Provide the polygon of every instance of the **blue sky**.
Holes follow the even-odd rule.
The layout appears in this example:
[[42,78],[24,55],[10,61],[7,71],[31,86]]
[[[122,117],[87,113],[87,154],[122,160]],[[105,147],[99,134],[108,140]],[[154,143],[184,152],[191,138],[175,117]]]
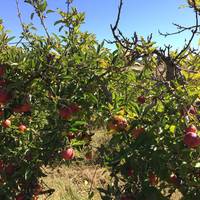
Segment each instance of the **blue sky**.
[[[153,40],[157,42],[157,45],[167,44],[171,43],[176,49],[183,45],[185,38],[188,38],[190,34],[188,33],[176,36],[165,38],[158,34],[158,30],[165,32],[172,32],[176,30],[172,23],[173,22],[184,25],[190,25],[194,24],[194,16],[192,10],[188,8],[180,9],[179,6],[186,4],[186,0],[125,0],[120,23],[120,28],[126,36],[130,36],[136,31],[140,35],[146,36],[151,33],[153,33]],[[120,0],[74,0],[73,5],[77,7],[77,9],[86,13],[86,19],[85,23],[82,27],[82,29],[96,34],[98,40],[109,39],[113,40],[110,28],[110,24],[115,22],[119,1]],[[12,30],[12,34],[15,35],[19,34],[21,30],[17,16],[15,0],[1,1],[0,14],[0,18],[3,18],[6,28]],[[31,7],[22,2],[24,0],[19,0],[23,18],[25,22],[30,22]],[[61,8],[65,9],[65,0],[48,0],[50,10],[51,9]],[[53,25],[54,18],[53,14],[46,23],[50,31],[54,31],[57,29]],[[36,26],[39,22],[36,19]],[[41,34],[43,32],[39,29]]]

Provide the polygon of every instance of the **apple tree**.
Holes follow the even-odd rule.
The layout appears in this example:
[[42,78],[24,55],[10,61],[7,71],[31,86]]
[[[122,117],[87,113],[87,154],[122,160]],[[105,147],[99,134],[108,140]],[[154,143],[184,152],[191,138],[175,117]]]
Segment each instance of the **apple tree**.
[[[198,20],[200,14],[195,0],[188,4],[193,8],[196,21],[195,25],[187,27],[176,25],[179,30],[171,35],[178,34],[185,31],[191,31],[191,36],[181,50],[175,50],[168,46],[164,48],[157,48],[155,44],[152,40],[152,34],[147,38],[140,37],[135,33],[131,39],[125,37],[122,32],[118,27],[123,1],[121,0],[119,7],[118,16],[115,25],[111,27],[115,41],[111,42],[117,44],[117,49],[115,52],[115,66],[119,67],[120,75],[113,73],[110,85],[113,95],[113,101],[109,108],[112,115],[108,121],[107,129],[112,136],[108,143],[100,148],[100,152],[103,156],[104,162],[111,171],[111,182],[106,189],[100,188],[102,199],[138,200],[157,199],[170,199],[173,193],[178,190],[183,195],[182,199],[200,199],[200,136],[199,134],[200,106],[199,52],[191,47],[191,42],[198,33],[199,27]],[[171,33],[167,33],[163,36],[169,36]]]
[[[54,190],[43,184],[40,178],[46,176],[44,168],[46,166],[54,167],[64,163],[68,164],[73,160],[79,160],[75,153],[82,149],[90,148],[90,143],[94,127],[102,126],[103,121],[103,117],[109,114],[106,108],[112,97],[107,87],[108,81],[105,68],[110,62],[110,52],[102,44],[98,44],[94,35],[87,32],[80,32],[80,26],[84,21],[84,13],[80,13],[76,8],[71,7],[72,0],[66,2],[68,8],[67,12],[59,9],[55,11],[48,9],[47,1],[43,0],[28,0],[23,1],[33,7],[33,12],[30,16],[32,20],[37,16],[46,35],[38,35],[33,21],[29,24],[25,24],[22,19],[19,1],[16,0],[18,14],[22,29],[22,33],[18,41],[11,45],[11,39],[5,29],[2,22],[0,28],[0,116],[1,123],[0,130],[0,199],[10,200],[11,199],[22,200],[37,199],[40,194],[50,195]],[[59,19],[54,24],[59,30],[55,33],[49,33],[48,29],[45,24],[45,20],[48,15],[55,14],[59,15]]]

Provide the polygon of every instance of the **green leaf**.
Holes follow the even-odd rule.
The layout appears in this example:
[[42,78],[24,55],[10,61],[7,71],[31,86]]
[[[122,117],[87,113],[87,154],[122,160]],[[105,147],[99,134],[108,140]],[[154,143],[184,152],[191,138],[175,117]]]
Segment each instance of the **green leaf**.
[[64,22],[61,20],[59,20],[55,22],[54,25],[55,26],[58,24]]
[[61,31],[64,27],[65,26],[61,26],[59,29],[59,32],[61,32]]
[[75,126],[81,126],[86,124],[86,122],[84,121],[75,121],[72,126],[75,127],[73,126],[77,127]]
[[200,168],[200,162],[199,162],[195,164],[195,168]]
[[34,12],[30,14],[32,15],[30,17],[32,21],[35,13]]
[[176,129],[176,126],[175,125],[171,125],[170,128],[170,132],[174,134]]
[[71,139],[71,144],[73,147],[77,146],[81,146],[85,144],[85,141],[82,141],[74,139],[72,141]]
[[89,200],[93,198],[94,196],[94,192],[93,191],[89,194],[88,198]]
[[49,10],[46,11],[46,14],[52,13],[56,12],[54,11],[49,9]]
[[46,10],[47,6],[47,2],[48,1],[44,0],[44,3],[40,5],[39,6],[39,10],[40,12],[44,12]]
[[15,36],[8,38],[7,42],[9,42],[14,39],[15,39]]

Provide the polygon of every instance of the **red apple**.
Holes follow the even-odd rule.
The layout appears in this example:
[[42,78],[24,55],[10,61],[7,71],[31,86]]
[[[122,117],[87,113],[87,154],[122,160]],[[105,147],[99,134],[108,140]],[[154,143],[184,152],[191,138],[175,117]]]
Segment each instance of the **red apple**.
[[145,96],[139,96],[137,99],[139,103],[144,104],[146,100]]
[[27,128],[25,125],[21,124],[22,125],[19,125],[18,129],[20,132],[24,132],[28,129]]
[[13,112],[19,113],[28,112],[31,110],[31,105],[29,103],[25,103],[21,105],[17,105],[13,108]]
[[192,124],[193,125],[191,125],[185,129],[186,134],[187,132],[191,132],[196,133],[197,131],[197,130],[196,126]]
[[128,169],[127,174],[129,177],[133,176],[134,172],[133,169]]
[[120,131],[124,130],[127,126],[128,125],[126,120],[122,120],[124,121],[119,121],[117,124],[118,130]]
[[191,106],[187,106],[186,108],[181,109],[180,113],[182,117],[186,116],[188,113],[193,115],[197,114],[197,112],[196,108],[192,105]]
[[5,72],[5,68],[2,66],[0,66],[0,76],[3,76]]
[[80,109],[80,108],[77,104],[73,103],[69,105],[70,110],[71,108],[72,113],[78,112]]
[[153,173],[149,173],[149,177],[148,178],[151,185],[154,186],[158,184],[158,180],[157,176]]
[[16,200],[25,200],[25,195],[22,193],[21,193],[17,195],[15,199]]
[[7,103],[9,102],[7,101],[9,101],[11,97],[8,92],[3,89],[0,89],[0,104],[4,104],[3,105]]
[[142,127],[140,128],[136,128],[132,130],[132,135],[134,139],[136,139],[146,130]]
[[60,107],[59,113],[60,117],[64,119],[66,119],[66,120],[71,118],[73,112],[72,111],[70,107],[62,107],[61,109]]
[[195,115],[197,112],[196,108],[194,106],[190,106],[188,110],[189,113],[193,115]]
[[21,111],[24,112],[29,112],[31,109],[31,105],[28,103],[23,103],[25,104],[21,105]]
[[6,80],[2,79],[0,81],[0,86],[2,87],[6,85]]
[[14,174],[15,170],[15,165],[11,163],[10,163],[5,167],[5,171],[8,176],[10,176]]
[[69,141],[75,138],[75,137],[74,133],[70,132],[69,133],[68,131],[67,136],[69,140]]
[[197,148],[200,144],[200,138],[196,133],[192,132],[189,132],[185,134],[183,140],[184,144],[189,148]]
[[68,148],[70,149],[63,150],[61,153],[62,158],[66,160],[72,160],[74,157],[74,150],[72,148]]
[[2,121],[2,126],[5,128],[9,128],[11,125],[11,121],[9,119],[5,119],[7,120]]
[[176,175],[177,174],[172,173],[170,176],[170,182],[174,184],[175,185],[179,185],[180,184],[180,180],[179,179]]
[[13,112],[18,113],[22,113],[21,108],[20,106],[16,106],[13,108]]
[[113,116],[108,122],[107,127],[108,130],[123,131],[128,125],[128,122],[127,121],[123,116],[119,115],[117,115]]
[[114,128],[115,126],[117,131],[122,131],[128,126],[128,122],[127,121],[123,116],[119,115],[115,115],[112,120],[112,121],[114,125]]

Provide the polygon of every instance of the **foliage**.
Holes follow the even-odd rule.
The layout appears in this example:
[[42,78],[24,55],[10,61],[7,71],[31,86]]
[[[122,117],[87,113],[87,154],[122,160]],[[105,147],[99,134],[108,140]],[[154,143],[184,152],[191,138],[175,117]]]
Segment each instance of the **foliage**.
[[[2,199],[14,199],[21,195],[27,199],[31,199],[39,193],[50,193],[54,190],[46,188],[40,182],[39,178],[45,176],[42,168],[45,166],[55,166],[60,164],[62,160],[62,151],[69,148],[79,149],[88,148],[93,133],[91,124],[102,125],[102,120],[99,116],[105,115],[107,112],[105,108],[107,101],[102,87],[106,87],[106,83],[101,75],[105,71],[103,67],[97,64],[110,54],[106,48],[96,42],[94,35],[79,30],[79,26],[83,21],[83,15],[74,8],[69,13],[59,10],[58,11],[62,18],[54,24],[62,23],[67,28],[71,29],[63,31],[63,34],[59,36],[55,34],[47,34],[47,37],[37,35],[30,30],[34,25],[29,26],[22,23],[23,31],[20,41],[19,46],[11,46],[7,43],[10,41],[5,30],[1,28],[0,58],[1,84],[0,88],[1,116],[2,124],[0,136],[1,184],[0,195]],[[49,13],[46,1],[25,1],[34,7],[44,26],[44,16]],[[22,124],[26,127],[21,132],[18,127]],[[4,121],[9,119],[11,124],[5,125]],[[69,132],[74,135],[74,139],[68,137]],[[41,191],[35,191],[37,187],[41,187]]]
[[[199,77],[199,57],[196,51],[189,49],[191,42],[197,31],[198,24],[187,28],[179,26],[181,30],[191,30],[192,34],[191,38],[181,51],[171,50],[169,46],[164,49],[158,49],[150,36],[146,39],[135,34],[132,40],[126,39],[118,28],[119,19],[122,5],[122,0],[119,9],[119,13],[115,26],[111,26],[116,46],[116,50],[112,52],[104,47],[104,41],[100,45],[96,40],[94,35],[80,30],[80,26],[84,21],[84,14],[71,6],[72,1],[67,1],[67,11],[60,10],[54,11],[48,9],[47,0],[25,0],[34,10],[30,17],[32,21],[36,15],[45,31],[46,36],[40,36],[35,31],[34,23],[24,24],[21,17],[18,0],[16,0],[19,18],[23,30],[19,41],[15,46],[8,43],[14,38],[9,38],[7,32],[1,23],[0,30],[0,89],[1,117],[2,123],[0,135],[0,174],[1,182],[0,199],[37,199],[38,194],[45,194],[49,195],[54,191],[42,183],[40,178],[47,175],[43,171],[44,166],[57,166],[62,163],[70,164],[71,160],[78,160],[76,152],[85,149],[89,152],[91,148],[90,143],[94,128],[103,127],[107,122],[109,131],[112,135],[111,140],[100,149],[103,154],[103,164],[111,170],[112,184],[106,189],[100,189],[102,199],[169,199],[173,191],[178,188],[187,200],[199,198],[199,182],[200,166],[199,153],[200,139],[195,128],[188,127],[193,124],[199,129],[199,94],[200,90]],[[46,17],[56,11],[61,18],[54,23],[61,35],[54,33],[50,34],[45,24]],[[195,15],[199,14],[193,0],[194,5],[189,4],[194,9]],[[168,194],[164,194],[165,188],[169,189]]]
[[[200,112],[199,103],[199,95],[200,91],[199,82],[199,57],[197,52],[189,46],[195,35],[198,26],[198,10],[194,9],[196,20],[196,26],[184,27],[177,25],[178,31],[174,33],[162,34],[165,36],[179,34],[186,30],[191,30],[192,35],[189,41],[180,51],[176,50],[171,50],[171,46],[167,46],[163,49],[156,48],[150,35],[146,40],[142,37],[140,39],[135,32],[133,39],[126,38],[118,27],[122,5],[123,1],[120,1],[118,16],[115,25],[111,27],[116,42],[125,54],[123,59],[127,64],[117,81],[111,84],[114,100],[114,104],[109,108],[114,117],[109,120],[108,125],[109,132],[113,134],[112,138],[105,146],[101,148],[105,162],[111,171],[112,181],[106,190],[101,188],[102,199],[118,199],[122,200],[126,199],[169,199],[177,188],[182,194],[184,199],[198,199],[200,196],[199,188],[200,184],[199,170],[200,154],[199,148],[200,144],[200,138],[197,131],[199,128],[199,116]],[[121,122],[115,121],[116,115],[121,115]],[[120,129],[117,127],[124,121],[128,123]]]

